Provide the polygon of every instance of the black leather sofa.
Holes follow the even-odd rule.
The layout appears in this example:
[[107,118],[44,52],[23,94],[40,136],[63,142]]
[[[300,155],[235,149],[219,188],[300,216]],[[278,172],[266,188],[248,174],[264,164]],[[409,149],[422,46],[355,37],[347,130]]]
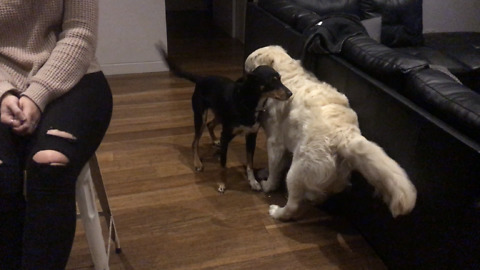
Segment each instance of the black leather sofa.
[[[358,173],[352,176],[352,188],[329,200],[325,205],[348,217],[363,235],[390,269],[480,269],[480,33],[444,33],[422,34],[422,0],[391,1],[385,0],[260,0],[249,2],[247,9],[245,41],[245,57],[258,48],[269,45],[282,45],[293,58],[303,59],[303,65],[321,79],[328,82],[347,95],[358,116],[362,133],[368,138],[376,142],[407,171],[418,192],[417,206],[410,215],[394,219],[380,200],[372,196],[373,192]],[[358,22],[381,15],[382,20],[380,41],[372,40]]]

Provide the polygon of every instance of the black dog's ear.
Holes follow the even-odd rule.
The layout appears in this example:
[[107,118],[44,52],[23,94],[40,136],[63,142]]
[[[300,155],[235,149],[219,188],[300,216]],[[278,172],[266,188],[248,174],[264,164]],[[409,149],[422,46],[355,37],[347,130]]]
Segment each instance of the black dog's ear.
[[244,75],[235,81],[238,83],[240,83],[245,82],[248,74],[244,74]]
[[247,79],[248,78],[250,80],[258,80],[261,78],[258,75],[252,72],[251,73],[247,73],[246,76],[243,76]]
[[[253,85],[256,85],[250,89],[259,89],[260,91],[264,91],[265,87],[266,87],[264,79],[262,79],[262,77],[257,74],[252,73],[248,73],[250,74],[247,74],[246,81],[248,78],[249,83]],[[256,93],[256,90],[255,91]]]
[[248,73],[245,77],[245,81],[247,81],[247,80],[251,83],[259,84],[263,84],[264,82],[261,77],[257,74],[252,73]]

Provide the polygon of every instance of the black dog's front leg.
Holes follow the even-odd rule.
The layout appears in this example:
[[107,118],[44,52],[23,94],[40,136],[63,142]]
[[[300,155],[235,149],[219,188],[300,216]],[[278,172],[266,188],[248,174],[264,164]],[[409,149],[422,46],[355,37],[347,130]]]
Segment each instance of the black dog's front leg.
[[246,167],[247,179],[252,189],[257,191],[261,190],[261,186],[256,180],[253,169],[253,158],[255,150],[256,144],[257,133],[250,133],[245,135],[246,143],[246,149],[247,169]]
[[220,143],[220,164],[222,168],[221,177],[221,181],[219,184],[218,191],[222,193],[225,191],[226,187],[226,162],[228,146],[231,141],[234,137],[233,132],[233,130],[227,127],[224,127],[221,134]]
[[231,129],[227,128],[226,130],[225,127],[222,131],[221,136],[221,141],[220,145],[221,145],[220,151],[221,157],[220,159],[221,167],[224,168],[226,167],[226,162],[228,146],[231,141],[234,137],[234,136]]

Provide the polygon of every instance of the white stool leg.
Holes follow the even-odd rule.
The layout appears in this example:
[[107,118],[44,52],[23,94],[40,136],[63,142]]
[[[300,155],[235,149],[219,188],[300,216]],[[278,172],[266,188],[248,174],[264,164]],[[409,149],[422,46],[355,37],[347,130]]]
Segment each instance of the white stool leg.
[[87,163],[82,170],[77,181],[76,188],[76,198],[81,218],[84,228],[95,269],[96,270],[109,270],[108,261],[108,257],[100,223],[98,211],[96,205],[95,193],[93,187],[90,169]]
[[[107,246],[110,248],[110,240],[114,241],[115,247],[115,251],[117,254],[121,253],[121,247],[114,218],[111,210],[106,192],[97,159],[94,154],[88,162],[90,169],[90,173],[96,193],[99,202],[102,209],[101,215],[105,217],[106,224],[109,230],[109,234],[110,238]],[[108,249],[106,254],[110,254]]]

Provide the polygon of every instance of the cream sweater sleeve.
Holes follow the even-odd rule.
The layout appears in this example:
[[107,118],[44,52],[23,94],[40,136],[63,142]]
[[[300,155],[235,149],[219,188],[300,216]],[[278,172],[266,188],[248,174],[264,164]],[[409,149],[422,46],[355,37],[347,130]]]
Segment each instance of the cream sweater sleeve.
[[27,88],[22,94],[33,100],[42,111],[53,100],[68,92],[85,74],[95,54],[98,26],[98,0],[64,0],[64,11],[62,29],[59,39],[56,45],[47,61],[31,79]]

